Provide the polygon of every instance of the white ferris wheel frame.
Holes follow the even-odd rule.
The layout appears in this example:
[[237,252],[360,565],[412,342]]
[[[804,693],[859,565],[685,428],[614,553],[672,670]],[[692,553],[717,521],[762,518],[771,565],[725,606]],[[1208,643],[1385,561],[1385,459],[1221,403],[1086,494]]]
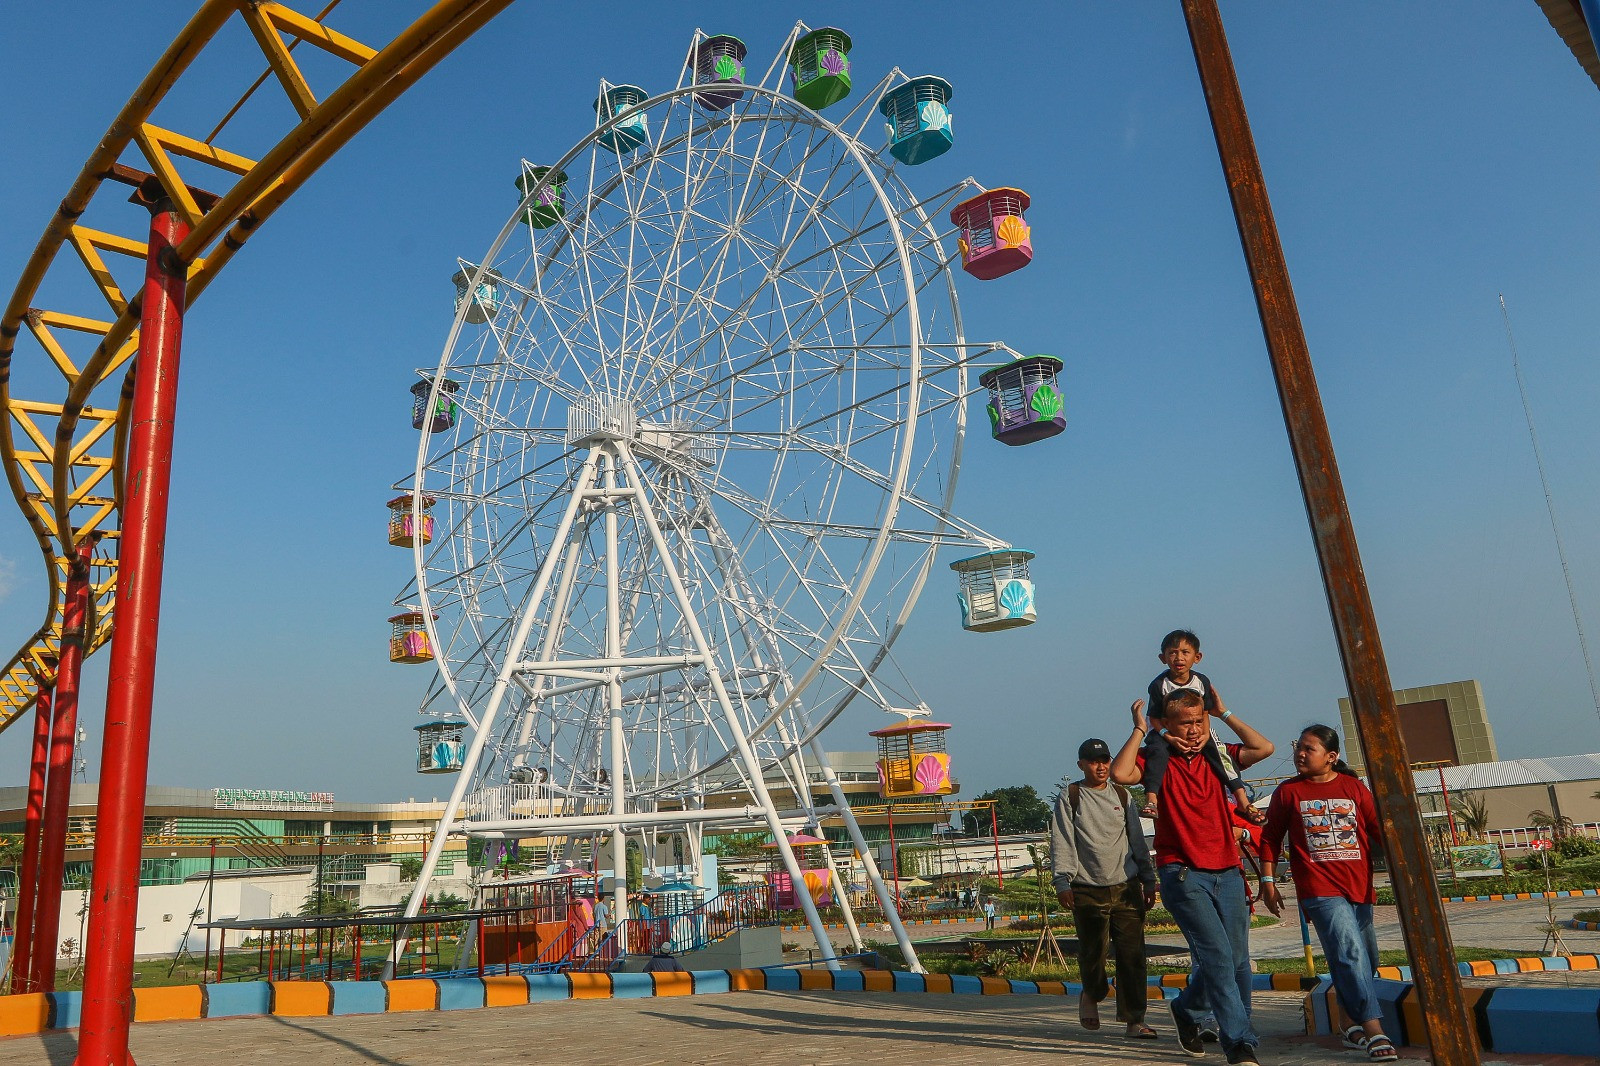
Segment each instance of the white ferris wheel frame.
[[[763,780],[767,766],[787,762],[798,779],[796,793],[805,805],[806,819],[814,824],[818,813],[811,805],[803,752],[809,749],[863,858],[873,885],[885,903],[884,909],[913,966],[916,961],[869,850],[817,739],[822,729],[841,712],[855,695],[873,685],[873,673],[882,664],[909,617],[930,572],[938,545],[944,542],[947,529],[955,523],[951,512],[965,430],[964,396],[967,392],[964,376],[953,408],[956,426],[950,446],[951,456],[943,500],[937,506],[935,530],[928,536],[927,548],[896,614],[869,664],[855,660],[862,675],[818,722],[813,722],[797,702],[824,668],[860,611],[887,548],[895,539],[895,523],[903,503],[914,454],[922,385],[922,318],[918,301],[919,275],[913,267],[901,217],[907,208],[888,196],[873,165],[878,154],[865,152],[858,137],[810,110],[805,118],[846,151],[860,174],[870,186],[873,195],[891,234],[906,299],[903,310],[909,333],[905,345],[908,363],[904,407],[910,415],[900,423],[891,481],[885,488],[882,519],[863,563],[855,574],[856,585],[843,609],[831,620],[832,628],[798,680],[789,677],[781,653],[774,649],[774,668],[786,683],[773,690],[780,693],[775,701],[769,696],[767,713],[755,726],[742,729],[710,649],[645,493],[645,481],[627,440],[595,438],[587,442],[588,450],[562,518],[527,599],[515,633],[498,668],[489,699],[479,714],[461,694],[450,671],[441,667],[440,674],[462,714],[473,727],[473,736],[457,781],[426,860],[423,876],[407,908],[407,915],[416,913],[449,831],[456,826],[463,799],[487,744],[515,674],[528,669],[529,662],[523,658],[537,610],[548,594],[552,571],[569,545],[577,546],[571,539],[573,523],[585,499],[596,491],[602,498],[607,534],[608,647],[614,654],[605,660],[579,663],[547,662],[550,673],[572,678],[577,670],[607,672],[607,694],[614,702],[620,692],[619,673],[628,663],[614,634],[619,620],[616,560],[616,499],[632,492],[632,506],[650,532],[651,539],[696,646],[735,744],[719,760],[698,770],[701,775],[724,760],[733,759],[775,841],[786,868],[799,884],[799,867],[785,836],[785,828]],[[640,818],[642,812],[627,812],[625,776],[620,769],[625,760],[616,750],[622,742],[619,714],[613,713],[610,740],[612,760],[612,810],[605,815],[582,817],[583,829],[611,829],[616,870],[622,869],[624,833],[631,828],[674,820],[677,824],[702,822],[703,818],[690,817],[688,811],[662,811],[659,818]],[[594,148],[598,140],[616,124],[615,118],[602,122],[533,183],[483,259],[468,279],[468,293],[474,292],[491,270],[508,238],[520,229],[522,213],[532,205],[558,172]],[[967,352],[951,366],[964,375],[967,363],[977,356],[1001,350],[1014,355],[1003,345],[966,346],[947,258],[926,285],[941,277],[950,290],[950,303],[957,346],[982,349],[975,353]],[[432,609],[423,542],[417,537],[412,547],[421,612],[433,648],[441,647]],[[430,413],[439,401],[441,387],[461,334],[470,300],[455,315],[424,410]],[[412,484],[415,488],[412,516],[419,517],[429,459],[429,433],[425,430],[420,436]],[[649,98],[636,106],[643,113],[705,91],[703,86],[682,83],[676,88]],[[750,740],[775,728],[781,732],[781,750],[766,763],[756,755]],[[762,84],[742,84],[738,91],[786,108],[794,106],[790,97]],[[813,903],[802,891],[802,904],[830,966],[836,966]],[[927,202],[911,197],[909,209],[916,213],[916,229],[925,231],[936,246],[940,243],[926,212]],[[532,833],[560,833],[558,822],[574,830],[581,827],[571,818],[552,821],[540,819]],[[1001,544],[968,525],[950,539],[988,544]],[[790,735],[783,725],[785,712],[793,712],[800,727],[800,735]],[[497,835],[515,827],[480,823],[478,835]],[[899,72],[894,71],[866,99],[875,98]],[[618,885],[619,917],[625,900],[625,886]],[[760,624],[761,635],[754,645],[774,639]],[[616,483],[619,474],[633,486],[622,490]],[[634,666],[669,667],[673,664],[635,662]],[[652,154],[663,149],[659,142],[649,147]],[[597,474],[603,483],[597,491],[593,487]],[[736,552],[731,561],[735,570],[740,569]],[[852,939],[860,941],[851,918]],[[955,188],[978,184],[970,179]],[[756,815],[758,810],[747,810],[743,817]],[[798,30],[780,55],[785,55]],[[554,261],[552,252],[545,269]],[[595,201],[585,205],[586,214]],[[665,122],[660,135],[665,137]]]

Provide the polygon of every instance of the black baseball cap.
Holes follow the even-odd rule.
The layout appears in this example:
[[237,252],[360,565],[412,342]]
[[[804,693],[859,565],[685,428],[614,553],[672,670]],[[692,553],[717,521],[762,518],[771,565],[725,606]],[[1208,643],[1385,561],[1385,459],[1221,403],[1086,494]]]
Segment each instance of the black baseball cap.
[[1111,760],[1111,753],[1105,741],[1097,738],[1092,738],[1083,742],[1078,749],[1078,759],[1090,761]]

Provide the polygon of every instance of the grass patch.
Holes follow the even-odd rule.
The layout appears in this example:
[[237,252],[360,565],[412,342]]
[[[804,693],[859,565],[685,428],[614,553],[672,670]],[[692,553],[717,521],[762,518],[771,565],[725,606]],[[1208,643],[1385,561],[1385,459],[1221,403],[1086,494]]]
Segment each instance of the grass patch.
[[1581,922],[1600,923],[1600,909],[1587,909],[1577,911],[1574,916],[1575,919]]
[[[955,955],[924,955],[921,961],[930,972],[976,976],[1000,976],[1021,980],[1078,982],[1080,974],[1076,959],[1070,957],[1064,966],[1052,963],[1033,966],[1019,959],[1004,967],[1002,973],[996,974],[991,962]],[[1255,973],[1305,974],[1304,958],[1255,959]],[[1461,948],[1456,951],[1457,960],[1463,962],[1518,957],[1518,952],[1509,950],[1470,948]],[[1408,966],[1410,961],[1402,949],[1380,951],[1380,965]],[[1150,966],[1146,969],[1149,975],[1189,973],[1189,966]],[[1326,959],[1321,954],[1314,956],[1317,973],[1327,973]],[[1114,960],[1108,960],[1108,971],[1114,974]]]
[[[1038,918],[1015,922],[1005,928],[982,934],[984,939],[1008,939],[1027,940],[1036,939],[1043,926],[1043,921]],[[1157,907],[1146,913],[1145,932],[1164,935],[1180,932],[1176,922],[1168,910]],[[1059,936],[1072,936],[1075,932],[1075,925],[1068,916],[1053,916],[1052,929]],[[1251,928],[1279,925],[1280,920],[1267,914],[1252,915]]]
[[[1524,893],[1541,893],[1547,890],[1546,874],[1537,868],[1530,871],[1510,869],[1502,876],[1454,879],[1444,876],[1439,876],[1439,887],[1442,897]],[[1600,888],[1600,857],[1585,856],[1552,863],[1548,880],[1548,888],[1556,891]],[[1386,884],[1377,886],[1377,902],[1383,906],[1396,903],[1392,887]],[[1518,859],[1518,864],[1528,860]]]
[[[217,956],[214,948],[208,971],[202,974],[203,952],[175,964],[171,958],[135,960],[133,970],[133,987],[164,987],[217,981]],[[262,967],[266,960],[253,942],[246,947],[229,947],[223,958],[221,981],[232,982],[268,979]],[[364,979],[374,977],[379,973],[392,947],[392,941],[378,940],[363,943],[361,972]],[[79,967],[63,969],[58,974],[57,989],[63,991],[82,991],[83,977]],[[293,977],[298,975],[301,955],[298,943],[292,952],[280,947],[274,960],[280,971],[287,967]],[[351,946],[342,940],[336,951],[324,950],[338,968],[347,967],[353,958]],[[417,968],[415,956],[417,943],[414,939],[400,972],[407,973]],[[431,970],[444,968],[430,942],[427,967]],[[444,950],[446,959],[455,959],[456,944],[446,940]],[[313,941],[305,953],[308,966],[317,953]]]

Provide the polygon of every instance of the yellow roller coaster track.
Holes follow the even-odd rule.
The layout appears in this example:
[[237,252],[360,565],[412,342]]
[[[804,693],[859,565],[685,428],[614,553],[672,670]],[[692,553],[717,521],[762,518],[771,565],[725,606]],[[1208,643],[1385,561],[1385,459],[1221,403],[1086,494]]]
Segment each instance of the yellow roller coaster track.
[[[339,0],[312,17],[270,0],[207,0],[164,53],[110,125],[57,209],[29,259],[0,322],[0,450],[9,487],[37,537],[49,573],[44,623],[0,671],[0,732],[35,703],[41,683],[51,683],[60,645],[65,578],[78,543],[95,540],[91,567],[91,620],[86,651],[92,653],[110,640],[114,621],[123,461],[139,326],[140,294],[119,288],[106,256],[129,256],[142,265],[147,252],[148,212],[130,207],[123,214],[132,236],[91,228],[81,221],[108,180],[117,188],[154,178],[193,229],[178,252],[189,268],[188,302],[201,296],[256,229],[323,164],[379,113],[512,0],[441,0],[379,50],[334,30],[324,22]],[[286,94],[298,121],[256,160],[218,146],[244,100],[225,113],[214,130],[197,138],[158,123],[162,104],[202,53],[260,52],[240,56],[234,70],[265,62],[266,73]],[[12,366],[24,328],[38,348],[27,352],[60,373],[62,389],[52,401],[26,400],[12,394]],[[344,62],[318,65],[319,77],[310,80],[292,53],[302,44]],[[36,303],[58,291],[78,300],[88,293],[89,307],[46,309]],[[204,173],[207,192],[185,181],[178,163],[191,173]],[[343,80],[330,89],[321,66],[337,66]],[[57,258],[65,244],[76,254]]]

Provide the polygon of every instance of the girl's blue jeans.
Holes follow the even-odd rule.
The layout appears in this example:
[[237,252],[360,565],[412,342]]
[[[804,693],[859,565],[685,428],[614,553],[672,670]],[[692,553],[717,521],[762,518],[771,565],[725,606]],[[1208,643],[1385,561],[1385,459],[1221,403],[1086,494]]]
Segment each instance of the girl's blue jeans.
[[1356,904],[1341,896],[1303,898],[1298,903],[1315,929],[1322,946],[1339,1001],[1354,1022],[1363,1023],[1382,1017],[1373,980],[1379,957],[1371,904]]

